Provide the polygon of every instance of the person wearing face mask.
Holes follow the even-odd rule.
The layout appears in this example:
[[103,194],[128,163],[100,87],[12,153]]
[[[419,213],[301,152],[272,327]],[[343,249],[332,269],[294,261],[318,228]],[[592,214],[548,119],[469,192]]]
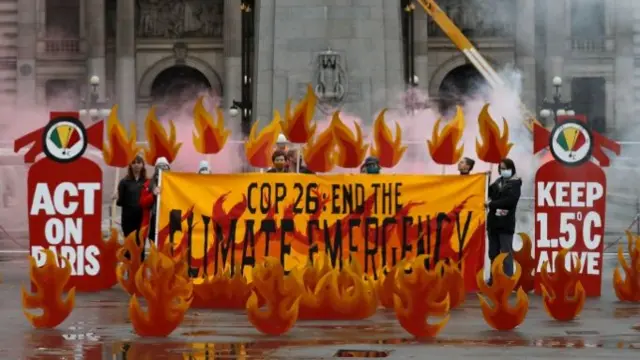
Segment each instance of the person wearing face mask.
[[200,174],[211,174],[211,171],[209,163],[205,160],[201,160],[199,164],[198,171],[197,173]]
[[472,171],[475,164],[475,162],[472,158],[464,157],[459,161],[458,166],[458,170],[461,176],[462,175],[469,175],[471,171]]
[[361,168],[361,173],[374,174],[380,174],[381,169],[378,158],[377,158],[373,156],[370,156],[366,158],[364,163]]
[[148,225],[148,237],[151,241],[155,241],[156,213],[156,205],[157,197],[160,192],[160,187],[158,186],[159,176],[161,171],[170,171],[170,165],[165,157],[161,157],[156,160],[154,174],[150,179],[146,181],[140,198],[140,204],[143,210],[143,218],[142,225]]
[[516,219],[515,215],[517,206],[521,193],[522,180],[516,176],[516,168],[514,162],[510,159],[506,158],[501,161],[499,167],[500,177],[489,187],[488,191],[489,201],[486,205],[488,210],[487,221],[488,242],[489,244],[488,254],[492,263],[500,253],[507,253],[508,255],[503,265],[505,275],[512,276],[514,271],[513,254],[513,248],[512,244],[515,231]]
[[283,173],[288,172],[287,169],[287,153],[281,150],[275,150],[272,155],[272,159],[273,167],[266,172],[271,173]]

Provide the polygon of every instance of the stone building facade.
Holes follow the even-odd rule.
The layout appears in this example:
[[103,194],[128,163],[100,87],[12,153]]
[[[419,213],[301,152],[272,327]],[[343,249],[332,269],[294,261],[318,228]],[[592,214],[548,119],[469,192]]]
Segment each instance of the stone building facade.
[[[191,83],[203,86],[222,96],[226,107],[241,97],[241,0],[0,0],[0,106],[46,106],[62,92],[78,101],[87,92],[89,76],[96,75],[101,79],[100,96],[118,102],[121,119],[141,124],[153,100]],[[536,113],[542,100],[552,94],[551,78],[556,75],[564,77],[563,97],[572,99],[576,112],[586,113],[601,131],[631,126],[640,98],[640,69],[635,58],[640,56],[640,13],[640,2],[633,0],[436,0],[479,48],[480,52],[498,69],[511,64],[523,72],[523,102]],[[344,76],[350,81],[341,105],[367,118],[393,98],[385,89],[403,88],[401,13],[400,0],[256,0],[256,35],[253,98],[255,117],[270,118],[272,108],[281,108],[287,97],[300,95],[302,83],[313,82],[317,74],[316,54],[330,50],[339,53],[344,61]],[[455,83],[466,76],[475,76],[464,58],[418,6],[415,10],[414,35],[415,74],[419,80],[418,86],[437,97],[448,82]],[[25,191],[20,188],[24,172],[23,165],[5,151],[1,157],[0,208],[7,209],[11,197],[21,198]],[[1,118],[0,123],[14,120]]]

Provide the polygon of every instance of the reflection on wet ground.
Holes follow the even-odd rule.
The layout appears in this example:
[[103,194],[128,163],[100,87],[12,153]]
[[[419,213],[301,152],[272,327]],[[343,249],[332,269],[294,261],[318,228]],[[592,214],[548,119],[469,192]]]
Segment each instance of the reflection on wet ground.
[[127,316],[128,295],[116,288],[99,294],[78,294],[76,301],[76,308],[69,319],[62,324],[58,330],[44,331],[31,329],[20,311],[20,286],[26,282],[26,262],[0,262],[0,271],[5,279],[0,288],[3,304],[0,313],[3,325],[0,340],[0,359],[208,359],[294,359],[383,358],[389,359],[422,358],[429,354],[428,358],[480,358],[484,356],[496,358],[525,358],[529,356],[545,359],[558,359],[566,357],[566,351],[583,351],[577,356],[583,359],[609,357],[617,359],[640,359],[640,304],[623,304],[617,302],[611,289],[611,268],[606,269],[602,299],[588,299],[580,319],[566,323],[551,321],[544,312],[539,296],[530,296],[531,307],[525,323],[514,332],[493,332],[484,324],[476,295],[470,295],[463,307],[452,312],[451,320],[438,339],[420,341],[413,339],[399,327],[392,312],[382,310],[371,319],[351,322],[327,322],[311,321],[299,322],[289,335],[279,337],[265,337],[253,329],[242,312],[221,312],[191,309],[182,325],[169,339],[142,339],[133,334]]

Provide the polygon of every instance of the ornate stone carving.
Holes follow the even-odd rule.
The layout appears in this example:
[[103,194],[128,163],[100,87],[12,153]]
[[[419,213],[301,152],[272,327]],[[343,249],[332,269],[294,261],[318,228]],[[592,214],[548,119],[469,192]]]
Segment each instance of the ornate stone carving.
[[181,64],[179,65],[185,64],[185,62],[188,52],[188,46],[186,43],[182,42],[176,42],[173,47],[173,51],[175,59],[176,65]]
[[[516,15],[515,0],[442,0],[438,2],[440,7],[451,19],[467,36],[480,37],[502,37],[514,34],[514,27]],[[445,35],[431,18],[429,18],[428,31],[430,36],[443,37]]]
[[345,58],[341,54],[330,49],[317,53],[315,63],[316,71],[314,75],[314,90],[320,104],[332,107],[340,105],[343,101],[347,92],[348,79],[345,65]]
[[148,38],[174,38],[197,37],[211,37],[218,38],[222,37],[223,21],[223,0],[137,0],[138,9],[137,14],[137,36]]

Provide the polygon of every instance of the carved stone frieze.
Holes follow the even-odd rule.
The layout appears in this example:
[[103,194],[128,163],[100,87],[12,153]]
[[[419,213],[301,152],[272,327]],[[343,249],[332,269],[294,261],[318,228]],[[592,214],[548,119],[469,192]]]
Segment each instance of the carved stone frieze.
[[[438,3],[440,7],[451,19],[467,36],[476,37],[504,37],[514,34],[514,27],[516,16],[516,1],[512,0],[440,0]],[[429,17],[428,29],[429,35],[438,37],[445,36],[436,23]]]
[[223,0],[137,0],[136,33],[138,37],[149,38],[185,38],[194,37],[221,38],[223,29]]

